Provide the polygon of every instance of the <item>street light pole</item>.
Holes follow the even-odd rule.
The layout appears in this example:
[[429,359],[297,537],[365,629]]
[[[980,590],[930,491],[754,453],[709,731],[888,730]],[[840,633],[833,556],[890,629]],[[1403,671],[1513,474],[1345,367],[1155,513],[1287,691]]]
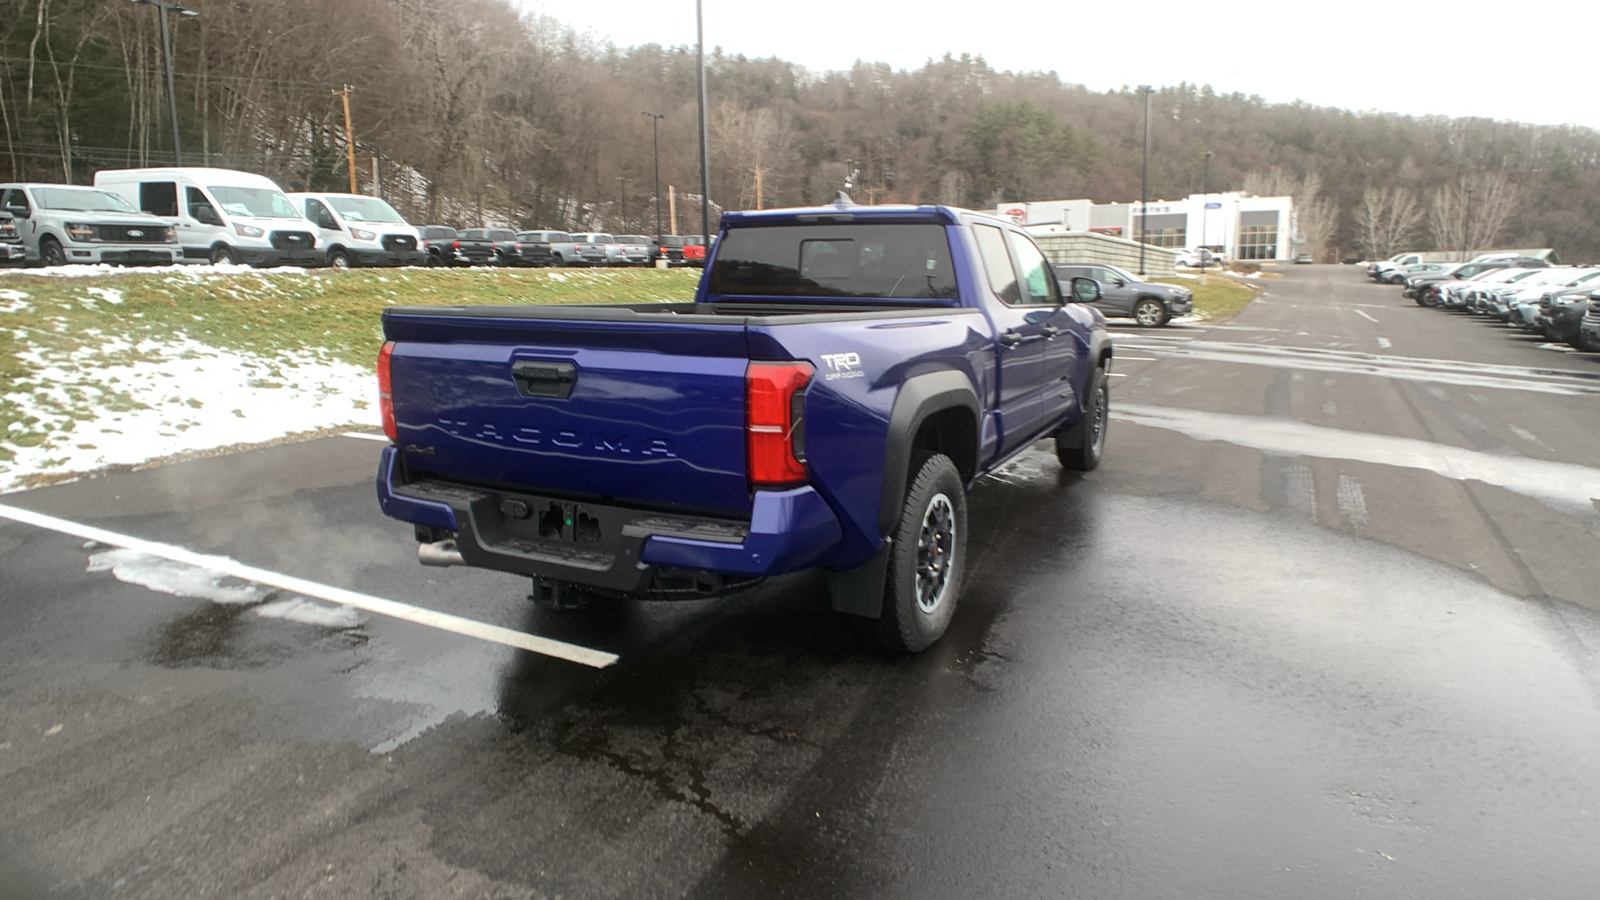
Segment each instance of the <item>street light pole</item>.
[[665,118],[665,115],[643,110],[642,114],[651,117],[654,153],[655,209],[655,235],[658,239],[662,236],[661,223],[661,204],[659,154],[659,143],[658,124],[660,119]]
[[163,61],[168,92],[169,106],[173,136],[174,165],[182,166],[181,151],[181,143],[175,91],[168,19],[168,10],[174,11],[185,17],[195,17],[199,15],[198,11],[162,0],[133,0],[136,4],[156,6],[158,10],[158,22],[162,39]]
[[622,226],[615,231],[627,231],[626,184],[627,176],[616,176],[616,180],[619,182],[620,212],[619,223]]
[[1466,192],[1466,207],[1464,223],[1463,242],[1464,244],[1462,262],[1468,261],[1471,248],[1470,243],[1472,222],[1471,213],[1471,206],[1473,190],[1467,187]]
[[1143,153],[1141,182],[1140,226],[1139,230],[1140,256],[1139,275],[1146,275],[1145,262],[1146,256],[1145,247],[1146,227],[1148,208],[1148,172],[1150,113],[1150,101],[1152,86],[1142,85],[1137,89],[1143,93],[1145,98],[1144,111],[1144,126]]
[[703,0],[696,0],[697,46],[696,50],[697,68],[699,132],[701,179],[702,235],[708,249],[712,236],[709,225],[709,175],[708,136],[705,68],[704,64],[703,11]]
[[1204,156],[1202,187],[1203,197],[1202,226],[1199,246],[1201,271],[1200,282],[1204,286],[1209,252],[1207,246],[1208,232],[1207,228],[1209,205],[1209,192],[1208,181],[1209,163],[1214,154],[1212,151],[1205,151]]

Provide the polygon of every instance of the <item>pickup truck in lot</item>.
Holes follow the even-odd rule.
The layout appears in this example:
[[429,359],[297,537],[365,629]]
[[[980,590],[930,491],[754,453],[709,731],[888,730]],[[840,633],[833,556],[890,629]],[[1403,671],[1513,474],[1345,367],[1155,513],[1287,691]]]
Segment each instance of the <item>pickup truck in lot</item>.
[[26,252],[19,231],[16,226],[14,217],[7,213],[0,211],[0,266],[9,265],[22,265],[26,263]]
[[947,207],[859,207],[842,200],[830,207],[726,213],[693,302],[566,306],[398,307],[385,310],[378,368],[381,417],[388,438],[376,484],[384,513],[413,524],[424,564],[475,566],[532,577],[534,600],[573,606],[594,595],[662,599],[703,597],[747,587],[766,576],[824,567],[834,609],[875,621],[879,641],[892,649],[917,652],[939,639],[955,613],[967,544],[966,492],[978,478],[1048,436],[1065,468],[1094,469],[1105,447],[1112,348],[1092,278],[1058,282],[1046,257],[1025,232],[1000,219]]

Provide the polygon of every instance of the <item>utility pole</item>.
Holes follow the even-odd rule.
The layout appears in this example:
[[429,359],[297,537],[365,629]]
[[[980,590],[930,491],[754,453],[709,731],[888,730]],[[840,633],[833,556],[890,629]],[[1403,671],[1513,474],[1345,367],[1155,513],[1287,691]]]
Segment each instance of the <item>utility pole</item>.
[[658,238],[662,235],[661,226],[661,201],[659,155],[659,139],[658,126],[660,119],[665,118],[665,114],[659,114],[645,110],[642,114],[651,117],[654,151],[654,166],[655,228],[654,235]]
[[175,91],[168,17],[169,10],[175,12],[184,17],[198,17],[198,11],[180,5],[159,0],[132,0],[136,3],[155,6],[158,10],[158,24],[161,32],[163,57],[173,137],[174,166],[182,166],[181,143]]
[[1139,275],[1146,275],[1145,262],[1146,258],[1145,241],[1147,228],[1148,202],[1148,176],[1150,99],[1153,88],[1148,85],[1140,85],[1138,89],[1144,94],[1144,124],[1143,157],[1141,179],[1141,191],[1139,239],[1140,245],[1140,260]]
[[1463,237],[1463,251],[1462,262],[1470,260],[1471,240],[1471,230],[1472,224],[1471,211],[1473,188],[1465,188],[1466,202]]
[[626,231],[627,227],[626,184],[627,181],[626,176],[616,176],[615,180],[619,182],[620,211],[619,223],[621,227],[615,230],[620,231]]
[[343,108],[350,190],[351,195],[357,193],[357,182],[354,150],[355,146],[351,121],[349,94],[354,88],[347,84],[340,90],[332,91],[333,95],[341,97]]
[[382,150],[381,146],[373,145],[374,154],[373,171],[373,181],[377,196],[381,200],[385,199],[383,184],[381,173],[382,169]]
[[709,225],[709,177],[708,134],[705,67],[704,62],[703,11],[703,0],[696,0],[696,16],[697,38],[696,52],[698,93],[699,141],[701,176],[701,206],[702,232],[708,247],[712,237]]
[[674,236],[678,234],[677,227],[675,186],[669,184],[668,189],[670,234]]
[[1208,150],[1204,154],[1202,186],[1203,197],[1202,226],[1199,245],[1201,270],[1200,281],[1201,286],[1206,284],[1206,271],[1209,252],[1206,242],[1208,238],[1207,224],[1209,207],[1209,194],[1208,181],[1209,163],[1214,153]]
[[756,209],[759,210],[763,208],[763,176],[765,169],[761,167],[754,167],[754,173],[755,179]]

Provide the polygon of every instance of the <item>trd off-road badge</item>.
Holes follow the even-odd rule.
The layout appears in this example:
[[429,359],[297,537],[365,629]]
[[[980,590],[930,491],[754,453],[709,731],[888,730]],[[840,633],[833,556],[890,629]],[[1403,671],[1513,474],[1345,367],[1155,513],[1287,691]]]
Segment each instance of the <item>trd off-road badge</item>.
[[861,360],[860,355],[855,352],[843,352],[845,353],[822,354],[821,358],[830,371],[823,378],[828,381],[864,377],[864,371],[860,368]]

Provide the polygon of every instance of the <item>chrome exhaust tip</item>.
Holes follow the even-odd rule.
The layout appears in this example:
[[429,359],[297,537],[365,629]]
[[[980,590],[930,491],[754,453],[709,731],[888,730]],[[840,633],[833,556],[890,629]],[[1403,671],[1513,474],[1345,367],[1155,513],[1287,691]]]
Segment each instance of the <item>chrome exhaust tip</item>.
[[459,566],[465,564],[454,539],[448,539],[429,543],[418,543],[418,562],[424,566],[439,567]]

